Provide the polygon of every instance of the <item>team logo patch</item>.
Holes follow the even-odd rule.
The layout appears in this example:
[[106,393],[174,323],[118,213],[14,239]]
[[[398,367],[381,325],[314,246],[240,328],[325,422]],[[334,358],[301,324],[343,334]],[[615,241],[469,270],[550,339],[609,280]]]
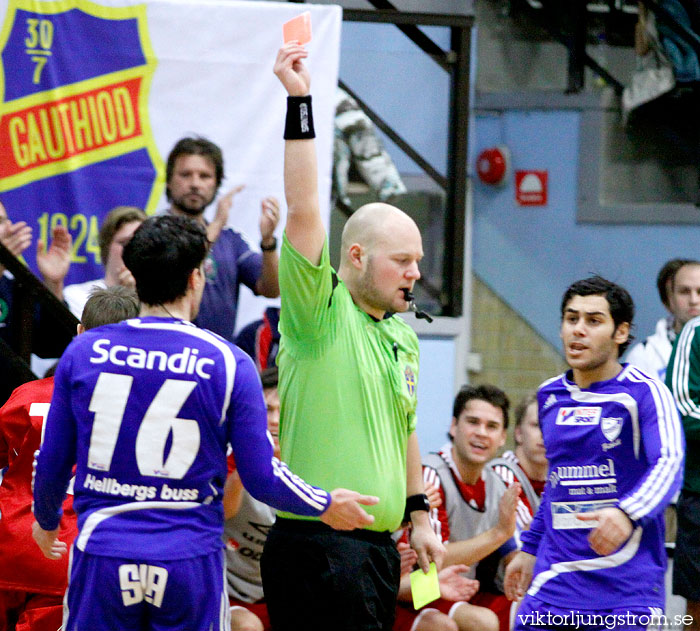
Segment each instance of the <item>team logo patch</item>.
[[614,441],[620,434],[622,427],[623,419],[618,417],[602,417],[600,426],[602,433],[608,441]]
[[[86,0],[64,0],[60,2],[29,2],[25,0],[9,0],[6,20],[0,32],[0,64],[4,81],[0,79],[0,144],[4,149],[0,159],[0,193],[25,186],[53,176],[64,176],[86,167],[122,157],[120,169],[158,167],[159,158],[148,120],[148,93],[156,62],[149,42],[146,8],[144,4],[127,7],[103,7]],[[163,183],[151,180],[153,204],[157,203]]]
[[557,414],[556,423],[558,425],[585,426],[592,425],[598,425],[600,422],[602,408],[597,406],[581,406],[577,407],[564,407],[558,410]]
[[416,381],[415,375],[411,367],[407,365],[404,371],[404,376],[407,387],[408,392],[411,397],[415,394]]

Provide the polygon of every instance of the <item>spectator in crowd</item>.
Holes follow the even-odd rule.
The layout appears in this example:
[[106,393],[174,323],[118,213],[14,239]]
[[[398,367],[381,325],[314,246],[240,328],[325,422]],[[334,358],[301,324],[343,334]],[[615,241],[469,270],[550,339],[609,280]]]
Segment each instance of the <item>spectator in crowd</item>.
[[[0,411],[0,470],[5,470],[0,480],[0,603],[0,630],[54,631],[61,627],[63,613],[62,600],[67,585],[68,569],[67,557],[57,561],[46,559],[32,539],[32,467],[35,451],[40,447],[43,424],[49,409],[54,383],[53,376],[41,380],[31,381],[17,388]],[[138,300],[134,291],[123,287],[96,290],[86,303],[78,333],[138,315]],[[70,545],[77,533],[77,519],[72,508],[72,491],[63,504],[63,515],[60,522],[59,537]]]
[[221,149],[214,143],[203,138],[184,138],[178,141],[168,156],[166,170],[166,193],[170,204],[169,213],[193,218],[207,228],[209,239],[213,244],[205,262],[206,284],[198,317],[194,323],[199,326],[213,331],[231,340],[235,327],[240,283],[244,284],[256,294],[272,298],[280,295],[277,275],[278,259],[274,231],[279,220],[279,203],[273,196],[262,199],[260,223],[260,253],[253,251],[242,234],[226,226],[234,195],[243,187],[238,186],[222,198],[213,221],[207,226],[203,213],[216,196],[224,176],[224,167]]
[[687,602],[687,612],[692,618],[692,623],[685,629],[700,630],[700,587],[697,580],[700,575],[700,472],[700,338],[698,331],[700,319],[696,317],[690,320],[680,332],[671,355],[665,382],[671,390],[680,413],[686,441],[686,456],[683,486],[677,504],[678,523],[673,564],[673,593],[684,597]]
[[[420,233],[414,221],[396,207],[378,203],[360,209],[346,222],[341,243],[342,260],[337,274],[330,265],[326,235],[320,215],[309,74],[302,61],[308,52],[294,42],[280,48],[274,70],[288,93],[284,172],[288,213],[281,253],[280,278],[282,301],[280,328],[282,334],[279,354],[281,414],[280,435],[283,456],[291,460],[301,475],[317,484],[353,484],[380,499],[360,531],[336,534],[317,521],[299,519],[283,511],[270,532],[260,564],[271,623],[276,631],[289,629],[322,630],[390,629],[394,618],[400,568],[400,557],[389,533],[398,529],[407,508],[413,525],[411,540],[422,569],[427,572],[432,559],[440,566],[444,550],[429,525],[415,426],[418,337],[404,321],[390,314],[409,309],[405,296],[419,277],[418,264],[423,255]],[[295,567],[295,580],[289,580],[288,567]]]
[[660,319],[657,323],[655,333],[632,347],[627,355],[626,360],[654,377],[664,380],[674,340],[687,321],[700,314],[700,262],[690,259],[673,259],[666,262],[657,275],[657,287],[660,299],[670,313],[669,317]]
[[124,262],[134,276],[141,305],[140,317],[85,333],[74,340],[59,362],[42,445],[35,463],[33,537],[47,557],[58,560],[67,550],[66,543],[57,539],[63,498],[75,463],[74,502],[80,532],[71,550],[70,580],[65,599],[67,629],[221,629],[230,625],[224,580],[222,492],[226,474],[226,449],[230,443],[242,481],[255,497],[279,508],[318,517],[333,527],[355,528],[369,517],[359,504],[377,500],[342,488],[329,493],[300,479],[275,458],[268,438],[265,408],[259,378],[250,359],[234,345],[192,325],[205,285],[203,265],[209,244],[203,226],[185,217],[163,216],[144,221],[123,250]]
[[266,307],[262,319],[251,322],[240,330],[235,339],[235,343],[253,359],[259,371],[274,366],[280,343],[279,323],[280,307]]
[[[60,299],[60,287],[70,264],[70,255],[72,240],[66,228],[59,225],[52,230],[52,240],[48,248],[40,239],[37,245],[36,264],[47,288]],[[46,308],[37,303],[33,306],[32,340],[31,350],[36,356],[44,358],[56,357],[61,354],[73,336],[56,329],[54,320],[48,316]],[[16,349],[19,337],[24,326],[13,306],[15,295],[15,279],[0,262],[0,345],[4,343]],[[4,205],[0,201],[0,242],[15,257],[20,258],[23,252],[32,244],[32,228],[24,221],[11,222]],[[12,358],[9,352],[4,350],[0,354],[0,402],[4,402],[13,390],[28,378],[24,375],[31,374],[28,366],[22,364],[21,360]],[[22,365],[20,370],[17,361]]]
[[[52,229],[52,241],[48,248],[40,239],[37,244],[36,264],[47,288],[60,299],[61,282],[67,272],[70,264],[70,252],[72,244],[72,239],[66,227],[58,225]],[[18,259],[31,244],[32,238],[32,228],[24,221],[11,221],[3,204],[0,201],[0,242]],[[11,283],[4,266],[0,263],[0,277],[7,282]],[[0,318],[8,312],[7,305],[0,302]],[[6,292],[2,291],[3,298]],[[1,319],[0,324],[6,321]]]
[[534,392],[523,398],[515,409],[515,418],[514,435],[516,446],[514,451],[508,449],[501,457],[491,460],[489,464],[509,487],[515,481],[520,483],[522,491],[517,514],[517,533],[527,530],[539,506],[547,475],[547,462],[544,444],[538,418],[536,393]]
[[[664,510],[680,486],[684,448],[681,427],[671,394],[663,384],[632,365],[620,363],[619,358],[629,342],[635,307],[627,290],[597,275],[573,283],[562,296],[560,334],[569,371],[544,383],[538,391],[539,419],[549,462],[549,475],[542,501],[529,530],[522,533],[522,549],[506,569],[505,589],[512,600],[525,597],[517,612],[515,629],[560,629],[564,618],[581,629],[600,629],[600,619],[620,621],[626,629],[647,629],[650,614],[664,612],[664,576],[666,567]],[[580,618],[572,620],[572,609]]]
[[520,485],[516,481],[509,489],[487,464],[504,444],[508,422],[509,402],[504,392],[492,385],[463,386],[455,398],[448,442],[436,453],[428,454],[424,459],[424,481],[437,487],[442,501],[438,507],[431,510],[431,522],[446,546],[445,565],[460,564],[470,566],[468,577],[481,579],[481,590],[472,597],[469,604],[451,611],[451,603],[443,604],[441,610],[453,615],[460,629],[507,629],[510,604],[498,587],[498,582],[495,573],[499,565],[504,564],[517,549],[514,534]]
[[111,210],[105,217],[98,236],[100,255],[100,259],[104,268],[104,277],[66,286],[63,290],[63,298],[70,311],[79,318],[85,304],[94,288],[104,288],[120,285],[133,288],[135,285],[133,277],[124,264],[122,257],[123,248],[136,230],[146,218],[145,212],[135,207],[127,206],[118,206]]

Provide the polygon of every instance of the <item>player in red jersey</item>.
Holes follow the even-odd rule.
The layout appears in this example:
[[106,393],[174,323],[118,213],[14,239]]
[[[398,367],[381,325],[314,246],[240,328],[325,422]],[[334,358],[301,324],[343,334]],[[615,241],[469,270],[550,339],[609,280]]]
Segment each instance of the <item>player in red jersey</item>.
[[[56,560],[47,559],[32,538],[32,473],[34,454],[41,444],[43,424],[48,414],[55,379],[50,378],[29,382],[17,388],[0,410],[0,631],[56,631],[62,625],[62,599],[67,585],[68,556]],[[85,306],[78,332],[139,315],[138,299],[132,290],[118,286],[94,292]],[[59,539],[70,545],[77,534],[77,519],[72,507],[72,493],[63,502],[64,514],[60,524]]]

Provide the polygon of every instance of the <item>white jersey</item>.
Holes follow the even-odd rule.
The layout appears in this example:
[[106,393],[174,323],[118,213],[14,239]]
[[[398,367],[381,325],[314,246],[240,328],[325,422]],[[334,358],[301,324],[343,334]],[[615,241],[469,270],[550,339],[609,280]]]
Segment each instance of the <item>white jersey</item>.
[[264,598],[260,568],[260,560],[268,532],[275,520],[275,510],[252,497],[247,491],[243,489],[240,509],[236,515],[225,522],[224,529],[224,541],[226,548],[226,575],[229,595],[243,602],[252,603],[260,601]]
[[646,373],[664,381],[667,367],[676,335],[672,326],[672,318],[662,318],[657,322],[655,332],[644,341],[636,344],[631,348],[626,357],[627,362],[639,368]]

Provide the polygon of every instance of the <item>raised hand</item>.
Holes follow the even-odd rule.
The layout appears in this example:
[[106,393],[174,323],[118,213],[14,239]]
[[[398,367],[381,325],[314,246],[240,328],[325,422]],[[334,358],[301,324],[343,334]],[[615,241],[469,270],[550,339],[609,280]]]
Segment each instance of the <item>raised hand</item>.
[[222,230],[226,227],[231,209],[233,205],[233,199],[239,192],[245,188],[245,184],[239,184],[232,188],[231,190],[221,197],[217,204],[215,216],[212,221],[207,227],[207,237],[210,243],[214,243],[218,238]]
[[0,223],[0,241],[16,257],[23,253],[31,244],[32,238],[32,229],[26,222],[22,221],[13,223],[8,220]]
[[521,486],[518,482],[514,482],[511,486],[507,488],[499,503],[499,518],[497,526],[508,538],[512,537],[515,531],[516,525],[516,513],[521,490]]
[[118,273],[118,284],[125,287],[130,288],[135,288],[136,284],[135,280],[130,270],[123,264]]
[[279,202],[275,197],[269,196],[263,199],[261,203],[260,231],[261,235],[261,240],[263,243],[268,242],[272,238],[280,218],[280,211]]
[[304,47],[295,42],[287,42],[279,51],[275,63],[273,71],[285,88],[290,96],[304,96],[309,94],[310,86],[310,75],[302,60],[308,56],[308,53]]
[[428,498],[430,507],[431,509],[438,508],[442,503],[442,498],[440,494],[439,489],[434,485],[430,483],[425,483],[424,485],[425,493]]
[[351,530],[371,525],[374,521],[374,517],[366,512],[361,505],[376,505],[379,501],[379,497],[364,495],[347,489],[339,488],[331,491],[331,503],[320,517],[321,521],[338,530]]
[[48,287],[55,293],[61,293],[63,282],[70,268],[71,258],[72,237],[64,226],[58,225],[52,229],[52,240],[47,250],[45,243],[40,238],[37,242],[37,248],[36,259],[37,267]]

